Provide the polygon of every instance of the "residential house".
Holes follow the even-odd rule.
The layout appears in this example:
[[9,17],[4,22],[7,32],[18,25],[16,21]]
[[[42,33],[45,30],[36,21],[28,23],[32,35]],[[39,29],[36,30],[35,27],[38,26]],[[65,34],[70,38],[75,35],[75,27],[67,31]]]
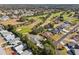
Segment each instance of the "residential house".
[[38,35],[36,35],[28,34],[28,36],[29,40],[30,40],[38,46],[38,47],[43,48],[44,48],[41,42],[40,41],[44,40],[43,37],[42,37]]
[[13,40],[15,39],[15,35],[13,33],[9,32],[6,30],[2,30],[1,32],[0,30],[1,35],[8,41]]
[[25,47],[21,44],[19,45],[18,45],[12,48],[15,50],[15,51],[19,54],[23,53],[23,48]]
[[31,50],[26,50],[22,53],[20,54],[22,55],[32,55],[32,54]]
[[49,39],[52,39],[53,34],[50,32],[43,32],[45,33],[41,33],[41,35]]
[[0,31],[3,30],[3,26],[1,24],[0,27]]
[[3,16],[0,18],[4,21],[8,20],[9,18],[9,16]]

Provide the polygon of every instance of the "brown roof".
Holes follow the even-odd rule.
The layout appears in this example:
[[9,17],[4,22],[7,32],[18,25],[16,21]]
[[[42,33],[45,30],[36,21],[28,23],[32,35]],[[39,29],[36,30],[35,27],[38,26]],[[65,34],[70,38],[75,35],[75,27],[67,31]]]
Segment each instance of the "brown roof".
[[53,35],[51,32],[45,32],[41,34],[43,36],[47,38],[50,38],[51,39]]

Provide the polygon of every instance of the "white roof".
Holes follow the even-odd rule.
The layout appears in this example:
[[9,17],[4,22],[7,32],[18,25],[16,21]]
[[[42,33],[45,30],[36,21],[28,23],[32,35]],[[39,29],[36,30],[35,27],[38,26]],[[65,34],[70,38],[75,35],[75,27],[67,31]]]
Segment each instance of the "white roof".
[[15,49],[20,55],[23,51],[23,47],[24,48],[22,44],[16,47],[15,48]]
[[14,44],[14,46],[18,45],[18,43],[23,43],[19,40],[13,39],[15,40],[10,40],[9,42],[10,44]]
[[3,30],[1,31],[0,32],[3,36],[10,35],[13,33],[6,31],[8,30]]
[[69,31],[65,29],[62,30],[68,33]]
[[32,52],[28,50],[26,50],[22,53],[20,54],[22,55],[32,55]]
[[4,37],[5,39],[6,37],[6,41],[7,40],[10,41],[8,40],[13,40],[15,37],[12,32],[8,32],[7,30],[4,30],[0,31],[0,32]]
[[4,17],[3,15],[2,20],[4,20],[5,21],[9,19],[9,17],[8,16]]
[[5,37],[7,41],[14,40],[15,38],[15,36],[13,35],[9,35]]
[[75,54],[78,55],[79,55],[79,49],[73,49],[75,50]]

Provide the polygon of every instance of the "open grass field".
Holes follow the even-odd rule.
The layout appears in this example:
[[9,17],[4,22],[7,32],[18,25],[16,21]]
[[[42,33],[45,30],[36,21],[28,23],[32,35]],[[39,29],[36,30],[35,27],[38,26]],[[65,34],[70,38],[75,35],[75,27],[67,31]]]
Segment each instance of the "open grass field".
[[22,34],[24,34],[32,31],[31,30],[29,27],[23,26],[24,27],[20,27],[16,29],[16,31]]
[[61,16],[59,15],[63,12],[58,12],[60,13],[55,13],[54,15],[53,12],[50,16],[50,17],[47,18],[45,22],[41,25],[39,26],[43,26],[51,22],[52,18],[56,16]]
[[[34,19],[36,21],[28,25],[21,26],[17,28],[16,29],[17,32],[23,34],[25,34],[31,32],[33,27],[42,22],[42,18],[41,20],[40,17],[46,17],[47,15],[48,14],[40,15],[39,15],[35,17],[36,16],[32,16],[31,18],[31,16],[27,18],[30,19]],[[59,16],[61,12],[60,13],[56,13],[54,16],[53,12],[50,16],[50,18],[49,16],[46,20],[41,26],[45,25],[51,22],[52,17],[57,16]]]
[[18,27],[16,30],[18,32],[22,34],[25,34],[31,32],[33,27],[40,23],[42,21],[37,21],[33,23],[25,26]]
[[[43,14],[45,15],[32,16],[26,18],[30,19],[34,19],[36,21],[28,25],[21,26],[16,28],[16,30],[18,33],[25,34],[31,32],[33,27],[42,22],[42,18],[41,20],[40,17],[45,17],[49,14]],[[51,22],[52,18],[57,16],[61,16],[59,15],[63,12],[58,12],[60,13],[51,13],[51,15],[46,19],[44,23],[39,26],[43,26]],[[74,22],[78,22],[78,19],[72,17],[68,17],[69,14],[65,13],[64,12],[63,18],[64,16],[64,21]],[[73,12],[70,13],[75,14]],[[15,21],[15,23],[16,23],[16,22]]]
[[32,16],[27,17],[26,15],[26,19],[31,19],[40,20],[38,19],[43,20],[39,18],[41,17],[45,17],[49,14],[44,14],[40,15]]

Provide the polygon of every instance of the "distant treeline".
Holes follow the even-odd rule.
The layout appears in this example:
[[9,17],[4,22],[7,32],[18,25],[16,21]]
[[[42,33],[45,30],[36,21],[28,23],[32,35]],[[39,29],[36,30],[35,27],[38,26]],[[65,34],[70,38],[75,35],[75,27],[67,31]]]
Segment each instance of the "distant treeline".
[[0,8],[79,8],[79,4],[0,4]]

